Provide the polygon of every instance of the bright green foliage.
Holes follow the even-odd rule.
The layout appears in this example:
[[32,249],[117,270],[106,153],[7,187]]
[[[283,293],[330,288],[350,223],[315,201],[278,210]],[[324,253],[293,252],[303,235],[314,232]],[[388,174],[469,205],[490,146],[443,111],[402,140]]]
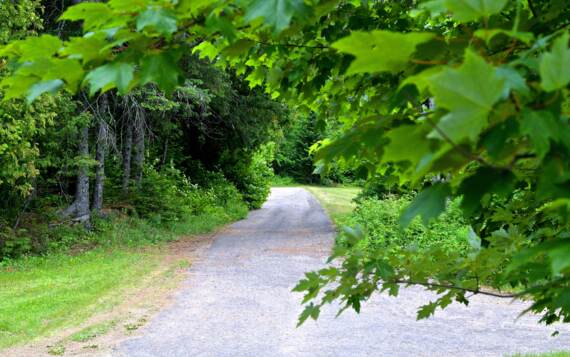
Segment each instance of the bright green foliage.
[[165,90],[166,93],[171,93],[179,83],[180,72],[177,63],[177,58],[173,58],[169,53],[160,53],[158,54],[151,54],[145,57],[141,62],[141,84],[154,83]]
[[402,228],[399,222],[402,211],[410,204],[411,198],[404,196],[399,197],[392,195],[388,195],[381,199],[373,198],[360,199],[356,209],[343,223],[346,225],[362,227],[367,233],[366,239],[359,243],[361,248],[370,249],[382,248],[401,249],[416,249],[421,250],[436,247],[441,247],[447,251],[467,254],[469,250],[467,237],[469,231],[463,219],[458,201],[451,202],[443,208],[443,213],[438,220],[432,221],[428,224],[423,224],[418,218],[408,224],[406,228]]
[[449,113],[441,118],[437,129],[433,130],[431,136],[445,141],[444,135],[451,140],[456,143],[460,142],[465,139],[475,140],[487,123],[487,118],[494,105],[500,98],[502,94],[503,82],[498,76],[494,68],[477,55],[471,51],[467,51],[463,65],[458,69],[446,69],[430,78],[430,88],[435,98],[437,105],[449,110]]
[[570,37],[569,33],[565,33],[554,41],[551,52],[548,52],[542,55],[540,66],[540,73],[542,80],[541,84],[545,91],[550,92],[565,87],[570,81],[570,68],[568,68],[568,64],[570,61],[570,49],[568,45]]
[[275,33],[279,33],[288,27],[294,15],[302,16],[307,10],[303,0],[254,0],[247,9],[245,20],[250,21],[260,18],[264,19],[264,24],[273,29]]
[[353,32],[348,36],[332,44],[332,47],[341,52],[350,54],[356,57],[347,70],[347,74],[352,74],[370,72],[391,72],[396,73],[404,69],[409,60],[410,56],[414,53],[418,44],[426,42],[434,36],[428,33],[413,33],[403,34],[386,31],[377,30],[370,32]]
[[416,216],[421,216],[424,224],[428,224],[432,219],[438,217],[445,209],[446,205],[446,201],[451,192],[449,185],[445,184],[436,184],[422,191],[410,205],[406,209],[402,214],[401,219],[401,224],[406,228]]
[[136,22],[136,27],[138,32],[143,30],[150,31],[155,31],[165,36],[169,36],[176,31],[177,27],[176,23],[176,19],[173,13],[164,9],[160,8],[150,8],[138,15]]
[[432,0],[423,5],[431,10],[447,11],[451,12],[454,18],[462,22],[467,22],[477,20],[483,17],[487,18],[499,12],[504,8],[508,1],[509,0]]
[[133,79],[134,75],[134,68],[131,64],[118,62],[99,67],[88,74],[85,79],[90,85],[90,94],[92,95],[100,91],[104,92],[116,87],[122,94],[126,93],[130,83]]

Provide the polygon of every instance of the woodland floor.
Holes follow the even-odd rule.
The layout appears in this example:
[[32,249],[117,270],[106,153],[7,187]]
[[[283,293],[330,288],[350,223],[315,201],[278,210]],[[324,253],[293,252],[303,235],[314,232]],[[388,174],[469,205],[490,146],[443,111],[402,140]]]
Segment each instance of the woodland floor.
[[[295,327],[300,310],[300,295],[290,292],[305,272],[323,267],[336,233],[333,224],[316,199],[305,188],[273,188],[270,198],[261,209],[250,213],[248,218],[232,225],[214,235],[182,240],[172,244],[161,269],[149,277],[145,288],[134,291],[126,301],[108,314],[91,319],[82,330],[64,331],[49,341],[3,351],[8,356],[38,356],[59,353],[67,355],[118,356],[392,356],[496,356],[564,350],[570,349],[570,326],[545,327],[537,324],[535,316],[516,317],[525,308],[523,303],[488,297],[475,297],[469,307],[453,305],[433,318],[419,322],[415,319],[417,307],[434,296],[418,288],[403,289],[399,298],[377,296],[363,306],[360,316],[349,310],[336,319],[337,307],[333,306],[323,311],[318,321],[307,321],[300,329]],[[313,191],[329,211],[333,207],[325,200],[335,192]],[[549,335],[557,329],[561,332],[556,338]]]

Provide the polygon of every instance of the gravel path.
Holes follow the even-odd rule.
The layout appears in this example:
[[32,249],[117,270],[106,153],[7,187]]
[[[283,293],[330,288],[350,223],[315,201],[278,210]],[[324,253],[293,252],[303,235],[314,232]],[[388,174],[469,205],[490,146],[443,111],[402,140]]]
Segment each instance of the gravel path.
[[537,325],[534,317],[526,316],[514,321],[524,305],[494,298],[482,297],[473,300],[469,308],[453,305],[433,318],[419,322],[415,320],[416,308],[433,296],[421,289],[404,289],[398,299],[379,295],[363,306],[360,316],[349,310],[335,320],[335,308],[325,310],[317,322],[310,321],[296,330],[295,325],[301,308],[299,304],[300,295],[291,293],[291,289],[306,271],[322,267],[334,237],[334,228],[316,200],[305,190],[298,188],[276,188],[262,209],[252,212],[246,220],[235,223],[220,233],[202,260],[192,266],[189,277],[176,299],[175,304],[161,313],[140,331],[140,335],[123,342],[114,352],[116,356],[492,356],[516,353],[570,349],[570,327],[562,326],[560,337],[549,337],[555,328]]

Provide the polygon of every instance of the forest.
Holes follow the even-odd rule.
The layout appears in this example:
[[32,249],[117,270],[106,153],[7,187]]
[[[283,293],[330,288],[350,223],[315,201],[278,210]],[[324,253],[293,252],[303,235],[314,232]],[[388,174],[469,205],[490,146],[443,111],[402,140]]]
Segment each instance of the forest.
[[[321,310],[331,304],[358,312],[377,294],[396,296],[406,287],[419,286],[437,295],[417,307],[417,319],[428,319],[453,304],[467,305],[478,295],[528,302],[521,314],[537,314],[544,325],[570,322],[570,9],[559,0],[237,0],[115,0],[103,1],[19,0],[0,3],[0,270],[0,274],[37,269],[55,256],[61,262],[77,257],[104,261],[110,252],[126,252],[176,240],[181,236],[210,233],[261,208],[275,186],[307,186],[319,199],[319,187],[356,189],[348,212],[333,208],[345,198],[333,198],[328,213],[339,230],[329,260],[318,270],[308,271],[292,290],[303,295],[299,326],[320,316]],[[29,328],[42,335],[39,321],[15,327],[16,318],[0,318],[0,349],[26,340],[16,332]],[[32,308],[25,302],[15,302],[0,309]],[[19,278],[6,275],[0,283],[17,285]],[[127,270],[116,282],[142,273]],[[79,311],[90,304],[87,299],[77,307]]]

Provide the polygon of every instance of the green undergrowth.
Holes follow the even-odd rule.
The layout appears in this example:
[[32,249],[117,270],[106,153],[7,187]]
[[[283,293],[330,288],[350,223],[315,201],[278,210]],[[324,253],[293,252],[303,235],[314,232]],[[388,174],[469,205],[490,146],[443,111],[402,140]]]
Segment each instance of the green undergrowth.
[[381,247],[394,247],[418,249],[425,249],[437,246],[447,251],[462,252],[467,252],[469,248],[467,237],[469,228],[464,221],[462,214],[459,208],[459,201],[449,201],[445,212],[437,219],[431,221],[428,225],[424,225],[418,217],[404,230],[400,224],[400,216],[403,210],[410,204],[412,197],[408,195],[387,195],[381,198],[370,197],[359,199],[357,206],[352,214],[343,221],[345,225],[353,227],[358,226],[362,228],[366,234],[365,242],[362,243],[372,248]]
[[414,220],[406,229],[402,229],[399,223],[400,214],[412,200],[412,196],[400,195],[386,195],[381,198],[371,196],[367,197],[360,197],[361,189],[352,187],[333,187],[305,186],[319,201],[337,226],[361,227],[366,234],[362,245],[372,248],[380,246],[386,246],[421,249],[439,246],[449,251],[466,252],[469,248],[467,237],[469,228],[463,220],[458,201],[449,202],[445,213],[425,227],[419,219]]
[[286,176],[274,175],[272,179],[271,180],[271,186],[274,187],[292,187],[299,186],[299,183],[293,178],[289,176]]

